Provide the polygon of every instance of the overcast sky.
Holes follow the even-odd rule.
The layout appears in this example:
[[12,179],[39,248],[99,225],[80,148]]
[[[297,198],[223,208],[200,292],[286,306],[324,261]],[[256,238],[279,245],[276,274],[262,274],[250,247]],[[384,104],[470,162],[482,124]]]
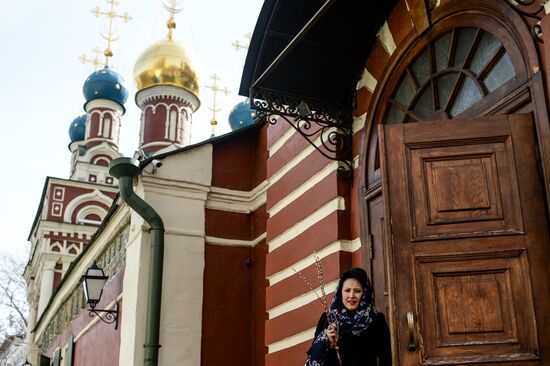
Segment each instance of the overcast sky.
[[[99,33],[108,31],[108,19],[97,18],[89,11],[98,6],[103,10],[108,10],[110,6],[105,0],[1,0],[2,8],[0,15],[0,42],[3,46],[0,61],[2,76],[0,80],[0,140],[0,155],[3,159],[0,180],[0,232],[2,236],[0,249],[24,254],[28,247],[27,238],[36,213],[46,176],[68,178],[70,165],[68,127],[74,118],[84,113],[82,87],[87,76],[95,70],[92,64],[81,64],[78,57],[83,54],[93,57],[92,49],[98,46],[104,48],[106,44]],[[179,0],[179,7],[183,9],[176,17],[177,28],[173,36],[195,54],[203,86],[211,83],[210,75],[216,73],[220,76],[219,87],[227,86],[233,94],[217,100],[222,103],[223,111],[217,114],[219,134],[229,131],[226,114],[242,97],[236,96],[247,50],[235,50],[231,44],[235,41],[246,42],[244,35],[253,30],[262,4],[262,0]],[[132,156],[137,147],[140,112],[134,101],[135,88],[132,76],[133,66],[141,52],[155,41],[167,37],[166,21],[169,17],[160,0],[120,0],[116,10],[120,14],[127,12],[133,19],[127,23],[118,22],[115,28],[119,40],[112,47],[114,54],[111,64],[125,79],[129,94],[122,122],[120,150],[124,156]],[[201,96],[202,106],[193,118],[193,142],[201,141],[209,136],[212,96],[209,90],[203,88]]]

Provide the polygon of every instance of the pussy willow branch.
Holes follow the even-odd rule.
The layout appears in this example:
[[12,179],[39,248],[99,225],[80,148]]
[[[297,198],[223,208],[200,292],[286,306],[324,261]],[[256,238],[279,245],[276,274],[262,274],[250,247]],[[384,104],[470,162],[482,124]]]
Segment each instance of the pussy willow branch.
[[318,294],[313,287],[309,281],[301,272],[296,270],[295,268],[291,267],[294,272],[298,274],[301,279],[307,284],[310,290],[311,291],[315,294],[318,300],[322,303],[324,310],[328,317],[328,309],[326,303],[326,298],[324,302],[323,300]]
[[[315,261],[320,288],[325,306],[326,311],[327,319],[330,323],[330,314],[326,306],[326,294],[324,286],[325,285],[324,278],[322,262],[316,252],[314,250],[313,254]],[[340,366],[342,366],[342,362],[339,351],[339,347],[336,341],[333,344],[337,357]],[[339,333],[339,329],[337,319],[333,319],[336,326],[336,332]]]

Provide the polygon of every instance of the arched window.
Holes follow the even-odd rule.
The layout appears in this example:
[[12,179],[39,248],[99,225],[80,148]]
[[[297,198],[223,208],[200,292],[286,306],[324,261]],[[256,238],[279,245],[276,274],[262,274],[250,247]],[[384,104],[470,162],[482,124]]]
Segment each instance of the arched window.
[[489,94],[494,92],[517,75],[510,56],[500,41],[492,34],[480,28],[462,27],[448,31],[426,45],[412,62],[406,66],[394,92],[389,99],[390,106],[385,117],[385,123],[403,123],[427,120],[455,118]]
[[111,137],[111,129],[112,119],[111,115],[107,114],[103,117],[103,130],[102,135],[107,138]]
[[169,123],[169,139],[173,141],[177,140],[176,139],[176,135],[178,118],[178,114],[177,110],[173,109],[170,110]]

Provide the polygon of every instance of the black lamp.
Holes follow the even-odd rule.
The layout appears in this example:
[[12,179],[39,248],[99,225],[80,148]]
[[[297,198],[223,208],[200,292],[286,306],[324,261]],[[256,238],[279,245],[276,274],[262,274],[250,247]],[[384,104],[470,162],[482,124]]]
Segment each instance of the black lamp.
[[89,312],[89,316],[92,317],[96,315],[104,322],[108,324],[115,324],[115,330],[118,326],[118,305],[116,302],[113,310],[109,310],[95,309],[101,298],[104,286],[108,278],[104,273],[103,269],[97,266],[96,262],[94,261],[93,265],[88,269],[82,279],[83,286],[86,302],[90,307]]

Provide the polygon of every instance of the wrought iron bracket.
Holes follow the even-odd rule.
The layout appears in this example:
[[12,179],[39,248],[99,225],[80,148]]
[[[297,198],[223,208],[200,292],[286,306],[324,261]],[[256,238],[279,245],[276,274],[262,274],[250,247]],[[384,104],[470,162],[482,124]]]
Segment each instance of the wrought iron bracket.
[[266,118],[269,123],[273,125],[282,119],[296,130],[312,146],[327,159],[339,161],[338,176],[347,180],[351,183],[353,179],[353,164],[351,159],[352,139],[352,126],[353,118],[350,112],[345,112],[336,108],[330,108],[317,104],[309,104],[303,100],[298,102],[295,98],[263,93],[259,96],[257,92],[251,100],[251,107],[258,111],[261,117]]
[[118,322],[119,314],[118,303],[115,303],[113,310],[110,310],[96,309],[92,306],[89,310],[88,308],[89,316],[92,317],[97,316],[99,319],[108,324],[114,324],[115,326],[115,331],[118,327]]
[[[543,43],[542,27],[540,22],[542,18],[539,14],[544,11],[544,5],[542,5],[540,0],[508,0],[509,4],[513,7],[516,12],[523,16],[537,20],[537,22],[531,26],[531,32],[534,39],[539,42]],[[531,5],[537,3],[535,8]]]

